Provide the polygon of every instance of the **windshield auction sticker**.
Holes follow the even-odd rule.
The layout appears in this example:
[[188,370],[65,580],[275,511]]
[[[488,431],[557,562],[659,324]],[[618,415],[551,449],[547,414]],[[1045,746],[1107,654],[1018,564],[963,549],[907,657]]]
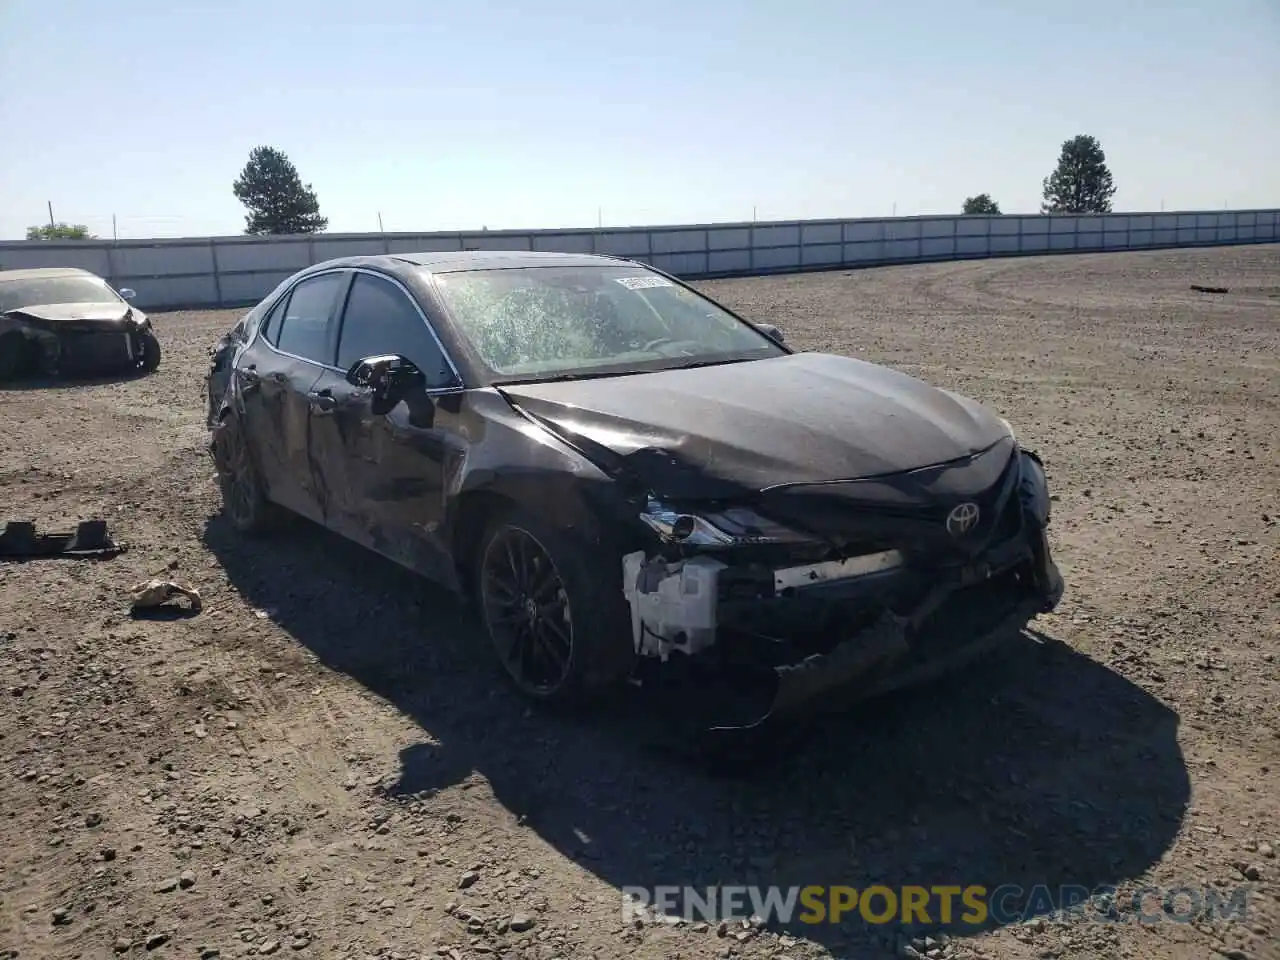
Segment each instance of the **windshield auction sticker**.
[[618,283],[631,290],[659,287],[670,287],[675,285],[672,282],[664,278],[656,276],[643,276],[641,277],[633,277],[615,278]]

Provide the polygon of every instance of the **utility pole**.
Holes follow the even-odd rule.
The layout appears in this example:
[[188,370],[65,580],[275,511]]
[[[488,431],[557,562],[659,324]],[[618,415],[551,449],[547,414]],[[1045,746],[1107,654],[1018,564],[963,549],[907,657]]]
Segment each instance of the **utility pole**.
[[598,228],[602,228],[603,224],[602,215],[602,208],[598,207]]
[[51,201],[47,201],[48,210],[49,214],[49,220],[51,229],[56,229],[52,208]]
[[385,232],[384,230],[382,217],[381,212],[377,212],[377,216],[379,227],[379,232],[381,233]]
[[118,242],[117,220],[115,212],[112,214],[113,236],[113,242]]
[[753,223],[757,222],[757,206],[753,204],[753,208],[752,221]]

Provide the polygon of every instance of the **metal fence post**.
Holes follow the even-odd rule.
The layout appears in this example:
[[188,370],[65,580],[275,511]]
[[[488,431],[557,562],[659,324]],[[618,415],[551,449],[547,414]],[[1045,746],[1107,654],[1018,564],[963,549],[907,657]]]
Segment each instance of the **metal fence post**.
[[104,243],[103,247],[105,252],[108,270],[108,283],[114,288],[118,289],[117,279],[117,269],[113,255],[113,250],[114,244],[108,244]]
[[211,237],[209,241],[212,265],[213,278],[215,297],[215,301],[218,307],[224,306],[224,300],[221,286],[217,244],[215,238]]

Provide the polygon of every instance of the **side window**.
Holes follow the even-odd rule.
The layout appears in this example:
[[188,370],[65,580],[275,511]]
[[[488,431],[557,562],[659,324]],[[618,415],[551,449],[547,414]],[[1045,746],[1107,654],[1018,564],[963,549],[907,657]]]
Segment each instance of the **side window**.
[[376,355],[398,354],[410,360],[425,374],[428,387],[439,387],[453,384],[454,377],[423,317],[403,291],[391,283],[368,274],[358,273],[354,277],[344,312],[338,348],[338,366],[345,370],[361,359]]
[[280,320],[283,315],[289,299],[287,295],[274,306],[262,325],[262,336],[274,346],[277,340],[280,328]]
[[332,273],[302,281],[293,290],[284,309],[277,344],[279,351],[327,365],[331,360],[328,337],[330,319],[335,298],[344,278],[341,273]]

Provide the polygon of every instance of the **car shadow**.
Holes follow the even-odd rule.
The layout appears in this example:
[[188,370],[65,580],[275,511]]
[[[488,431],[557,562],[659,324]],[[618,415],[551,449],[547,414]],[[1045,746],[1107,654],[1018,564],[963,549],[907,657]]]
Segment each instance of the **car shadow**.
[[129,614],[130,618],[136,621],[169,622],[191,619],[200,615],[201,611],[187,606],[180,606],[172,604],[163,604],[158,606],[131,610]]
[[[664,709],[639,693],[618,699],[589,722],[532,710],[500,680],[471,614],[462,604],[381,558],[307,523],[274,540],[246,542],[220,517],[212,518],[203,536],[240,595],[262,609],[322,661],[395,705],[431,736],[401,752],[401,774],[388,796],[422,798],[478,773],[523,826],[621,892],[623,888],[758,886],[936,887],[982,885],[992,894],[1008,892],[978,922],[966,922],[959,899],[947,923],[933,898],[924,915],[870,923],[854,909],[839,922],[805,923],[801,904],[790,918],[769,922],[772,931],[839,949],[892,948],[899,937],[962,936],[1032,918],[1068,899],[1138,877],[1169,849],[1189,802],[1189,779],[1176,737],[1177,714],[1110,669],[1041,633],[1028,631],[999,656],[918,690],[894,695],[818,721],[786,755],[730,778],[712,775],[671,748]],[[754,930],[736,923],[706,934],[750,939]]]
[[142,370],[127,370],[113,375],[81,376],[28,376],[7,380],[0,380],[0,393],[7,392],[67,390],[126,383],[147,378],[151,374]]

